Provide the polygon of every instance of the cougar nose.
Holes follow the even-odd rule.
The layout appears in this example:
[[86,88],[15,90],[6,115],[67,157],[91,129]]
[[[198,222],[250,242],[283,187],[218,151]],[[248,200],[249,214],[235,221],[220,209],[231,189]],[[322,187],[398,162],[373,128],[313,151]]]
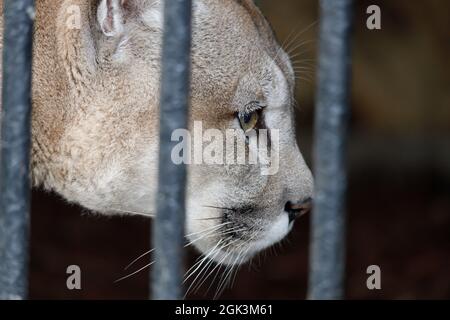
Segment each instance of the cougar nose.
[[288,213],[289,217],[289,222],[291,223],[301,216],[309,212],[312,208],[312,198],[309,198],[305,200],[300,202],[294,202],[288,201],[285,206],[285,211]]

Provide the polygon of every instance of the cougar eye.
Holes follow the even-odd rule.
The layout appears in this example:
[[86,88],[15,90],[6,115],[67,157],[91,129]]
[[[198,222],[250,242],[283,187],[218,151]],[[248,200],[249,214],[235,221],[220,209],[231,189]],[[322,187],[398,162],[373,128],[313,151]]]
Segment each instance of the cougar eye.
[[263,101],[259,100],[255,100],[247,104],[242,110],[237,113],[237,117],[239,121],[241,127],[244,132],[247,133],[256,128],[258,124],[262,125],[261,120],[262,122],[262,112],[264,108],[268,105]]
[[242,130],[246,133],[254,129],[256,126],[258,122],[259,118],[259,110],[255,110],[257,111],[247,112],[239,112],[238,116],[239,120]]

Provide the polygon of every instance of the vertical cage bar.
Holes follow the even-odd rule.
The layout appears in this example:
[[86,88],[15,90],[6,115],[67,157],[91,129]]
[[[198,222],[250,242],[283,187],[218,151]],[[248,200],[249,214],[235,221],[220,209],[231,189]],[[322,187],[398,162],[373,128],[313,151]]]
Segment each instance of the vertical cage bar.
[[347,125],[349,110],[349,97],[350,75],[352,14],[353,0],[320,0],[320,33],[317,105],[315,124],[315,137],[314,164],[316,184],[315,205],[312,218],[311,253],[310,265],[309,294],[309,299],[342,299],[344,295],[345,253],[345,201],[347,180],[346,173],[346,147]]
[[161,98],[160,107],[160,144],[159,167],[159,185],[157,197],[157,213],[153,229],[153,243],[155,247],[154,257],[155,261],[152,275],[153,291],[153,299],[160,300],[167,299],[171,300],[182,299],[183,253],[185,213],[185,199],[186,169],[184,165],[175,165],[171,158],[171,154],[175,143],[171,141],[171,136],[175,129],[187,128],[187,123],[189,100],[191,33],[192,5],[191,0],[172,0],[164,2],[164,32],[162,56]]
[[3,63],[2,108],[1,124],[0,179],[0,299],[26,299],[28,292],[28,266],[30,193],[29,164],[31,127],[31,84],[32,38],[34,7],[34,0],[4,0],[3,3],[4,15]]

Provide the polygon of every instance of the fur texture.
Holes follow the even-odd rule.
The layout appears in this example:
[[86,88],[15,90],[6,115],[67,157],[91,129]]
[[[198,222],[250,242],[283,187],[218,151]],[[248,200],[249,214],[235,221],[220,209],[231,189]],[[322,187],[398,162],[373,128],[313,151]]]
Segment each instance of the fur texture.
[[[57,192],[69,201],[103,214],[139,213],[144,214],[154,212],[157,170],[158,140],[158,101],[162,28],[162,3],[152,0],[37,0],[33,77],[32,174],[34,185]],[[263,111],[266,128],[280,130],[280,160],[277,175],[262,176],[257,165],[190,165],[187,196],[188,215],[186,223],[187,231],[197,247],[212,259],[227,264],[241,263],[263,249],[282,239],[291,228],[285,208],[287,201],[297,202],[312,197],[313,179],[296,144],[293,116],[293,101],[294,75],[288,56],[279,46],[269,25],[251,0],[194,0],[194,11],[191,104],[191,123],[202,121],[204,129],[213,128],[223,130],[240,127],[236,116],[251,100],[263,101],[267,106]],[[196,236],[209,229],[214,231],[209,236],[196,240]],[[233,244],[225,235],[227,230],[233,234]],[[80,26],[74,29],[78,14]],[[219,249],[211,255],[214,246]],[[225,222],[227,227],[218,227]]]

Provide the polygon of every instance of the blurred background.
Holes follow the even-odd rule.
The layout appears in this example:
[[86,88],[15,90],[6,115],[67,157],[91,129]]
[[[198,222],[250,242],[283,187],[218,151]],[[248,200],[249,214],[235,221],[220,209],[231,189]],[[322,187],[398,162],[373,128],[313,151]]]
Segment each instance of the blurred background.
[[[373,1],[357,0],[353,57],[352,113],[349,152],[348,237],[346,297],[352,299],[450,299],[450,2],[445,0],[397,0]],[[146,299],[148,290],[148,271],[118,283],[113,282],[125,274],[123,267],[150,248],[150,222],[140,217],[105,217],[93,215],[76,206],[67,204],[55,195],[34,191],[32,213],[31,299]],[[298,69],[298,84],[297,88],[299,145],[311,165],[312,136],[314,113],[315,74],[318,22],[318,0],[260,0],[261,7],[274,28],[279,40],[288,47]],[[249,267],[242,267],[233,286],[222,294],[223,299],[304,299],[307,293],[309,217],[303,217],[282,247],[270,250]],[[82,268],[82,291],[66,290],[66,267],[74,264]],[[373,4],[379,5],[382,13],[382,29],[371,31],[366,28],[366,8]],[[379,265],[382,273],[382,290],[369,291],[366,286],[367,268],[371,264]],[[212,298],[215,286],[207,293],[208,285],[190,295],[191,299]],[[188,250],[187,266],[191,265],[199,255]],[[146,264],[148,260],[137,265],[136,269]]]

